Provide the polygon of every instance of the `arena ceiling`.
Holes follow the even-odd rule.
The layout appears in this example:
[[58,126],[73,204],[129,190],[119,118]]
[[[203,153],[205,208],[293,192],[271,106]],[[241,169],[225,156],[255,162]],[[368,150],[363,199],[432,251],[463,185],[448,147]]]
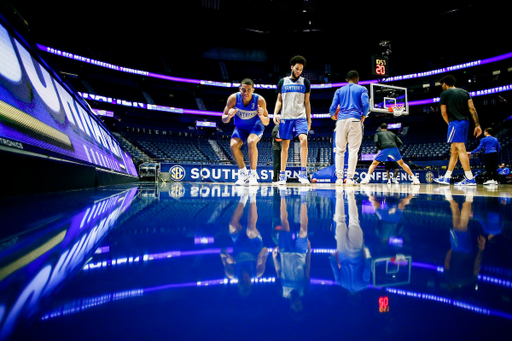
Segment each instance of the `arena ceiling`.
[[49,46],[79,54],[115,59],[122,55],[124,61],[129,55],[135,63],[149,54],[178,52],[196,58],[215,47],[223,47],[264,50],[277,59],[300,53],[309,57],[343,60],[357,68],[367,67],[370,54],[380,53],[379,43],[382,39],[392,41],[394,66],[403,65],[402,73],[414,72],[421,63],[423,70],[430,61],[436,67],[483,58],[511,51],[506,37],[506,12],[490,1],[460,0],[377,1],[371,2],[364,1],[286,0],[190,0],[159,2],[82,2],[71,5],[51,5],[47,2],[3,1],[1,10],[12,18],[14,8],[24,21],[16,19],[18,27],[25,27],[23,34],[29,34],[31,40]]

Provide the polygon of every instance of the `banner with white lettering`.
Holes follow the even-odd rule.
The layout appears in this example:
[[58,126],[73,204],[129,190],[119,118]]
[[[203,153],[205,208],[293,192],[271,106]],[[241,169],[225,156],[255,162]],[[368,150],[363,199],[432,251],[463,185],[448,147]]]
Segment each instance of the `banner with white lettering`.
[[[187,164],[162,163],[160,169],[162,173],[168,173],[171,181],[179,182],[183,181],[190,182],[234,182],[238,180],[238,174],[239,170],[237,166],[229,165],[209,165]],[[273,168],[269,166],[262,166],[257,168],[258,182],[267,183],[272,182],[273,174]],[[297,178],[301,167],[288,167],[286,171],[288,178]]]
[[95,116],[88,105],[75,94],[56,76],[54,72],[38,61],[35,54],[10,33],[4,26],[0,25],[0,108],[0,144],[18,149],[40,149],[89,163],[96,166],[138,177],[136,169],[130,156],[122,150],[118,142]]

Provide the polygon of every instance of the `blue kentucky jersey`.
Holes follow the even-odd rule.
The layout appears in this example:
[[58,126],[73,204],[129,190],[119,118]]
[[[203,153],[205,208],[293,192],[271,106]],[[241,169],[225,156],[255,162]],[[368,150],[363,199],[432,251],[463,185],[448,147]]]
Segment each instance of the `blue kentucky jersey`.
[[237,92],[236,97],[236,103],[234,108],[238,110],[235,116],[234,121],[236,127],[244,129],[245,128],[251,128],[258,124],[262,124],[260,119],[257,113],[258,105],[258,101],[259,95],[253,94],[251,102],[246,106],[243,104],[243,100],[241,94]]

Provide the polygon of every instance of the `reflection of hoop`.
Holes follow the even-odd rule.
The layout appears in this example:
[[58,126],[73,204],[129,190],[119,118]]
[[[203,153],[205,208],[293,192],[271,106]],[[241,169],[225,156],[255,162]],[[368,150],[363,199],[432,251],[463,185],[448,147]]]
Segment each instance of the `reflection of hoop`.
[[388,109],[390,110],[388,111],[392,112],[395,117],[401,116],[405,110],[405,105],[403,104],[396,104]]

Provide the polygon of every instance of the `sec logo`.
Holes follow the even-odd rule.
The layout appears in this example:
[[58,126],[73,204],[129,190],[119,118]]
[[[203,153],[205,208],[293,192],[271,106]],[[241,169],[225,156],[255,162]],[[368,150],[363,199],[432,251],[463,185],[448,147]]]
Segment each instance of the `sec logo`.
[[428,184],[432,183],[434,178],[434,174],[430,171],[429,170],[426,174],[426,179],[427,183],[430,183]]
[[185,177],[186,173],[185,169],[181,166],[180,165],[176,165],[172,167],[171,167],[169,171],[170,176],[171,180],[176,181],[182,181]]

